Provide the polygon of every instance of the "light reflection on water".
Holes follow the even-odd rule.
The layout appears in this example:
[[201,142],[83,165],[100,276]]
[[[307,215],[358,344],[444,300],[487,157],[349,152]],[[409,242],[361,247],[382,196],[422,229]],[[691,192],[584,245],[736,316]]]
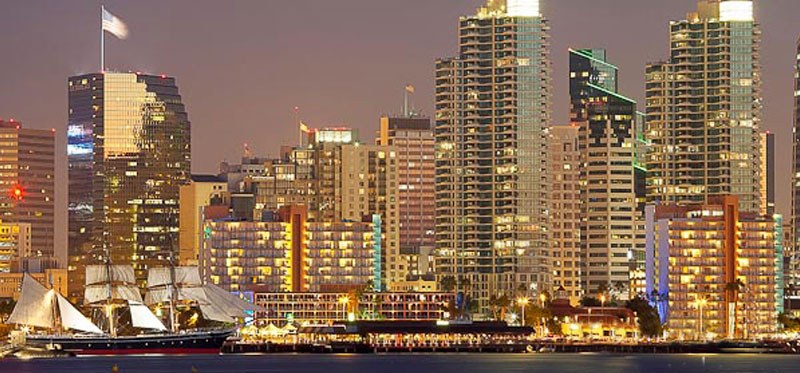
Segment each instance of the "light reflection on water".
[[0,361],[0,372],[38,373],[43,372],[111,372],[112,366],[117,365],[120,373],[135,372],[191,372],[193,367],[198,372],[232,372],[239,373],[262,372],[321,372],[419,373],[426,372],[449,373],[478,372],[644,372],[648,373],[667,372],[797,372],[800,368],[800,355],[774,355],[752,354],[728,355],[721,354],[659,355],[648,354],[630,355],[604,354],[385,354],[369,355],[343,354],[339,355],[303,354],[273,354],[269,355],[232,355],[128,356],[122,357],[112,356],[21,361],[10,359]]

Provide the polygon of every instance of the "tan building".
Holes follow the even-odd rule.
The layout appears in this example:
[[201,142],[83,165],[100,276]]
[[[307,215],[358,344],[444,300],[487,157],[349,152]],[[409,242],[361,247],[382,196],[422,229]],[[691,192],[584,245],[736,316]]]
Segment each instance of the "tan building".
[[180,187],[179,194],[180,213],[179,222],[179,265],[198,265],[199,255],[203,232],[204,208],[213,204],[226,204],[227,197],[227,181],[218,177],[209,175],[192,175],[189,183]]
[[31,242],[32,232],[31,225],[27,223],[0,223],[0,273],[13,272],[13,262],[20,259],[33,257]]
[[[43,272],[37,273],[27,273],[47,288],[54,288],[62,295],[67,296],[68,292],[67,269],[47,269]],[[18,299],[22,280],[25,273],[0,273],[0,299]]]
[[548,131],[548,177],[550,181],[550,201],[549,206],[551,219],[550,234],[550,244],[552,252],[553,287],[562,296],[569,300],[571,304],[577,304],[583,294],[581,283],[582,262],[580,229],[581,225],[581,207],[580,178],[581,156],[579,148],[579,128],[575,126],[553,126]]
[[429,118],[416,117],[393,117],[383,116],[380,121],[380,128],[377,141],[378,145],[392,146],[397,154],[397,164],[399,239],[400,254],[408,275],[419,276],[428,272],[426,253],[432,250],[435,246],[435,141]]
[[0,120],[0,220],[4,223],[30,223],[31,237],[29,256],[41,256],[54,257],[65,253],[55,253],[54,248],[55,227],[54,223],[55,163],[55,130],[44,130],[23,128],[19,122]]
[[688,205],[651,205],[647,207],[647,294],[657,303],[659,312],[668,329],[669,337],[676,339],[744,339],[773,336],[776,330],[778,311],[776,262],[781,237],[776,237],[776,219],[756,213],[740,212],[737,196],[716,196],[710,198],[708,204]]
[[381,228],[380,221],[326,222],[308,222],[306,208],[302,206],[283,206],[273,221],[254,222],[224,221],[206,221],[202,254],[204,271],[212,282],[232,291],[281,292],[307,292],[346,291],[363,288],[368,284],[373,286],[380,283],[380,267],[375,264],[379,252]]
[[336,207],[338,219],[342,221],[359,221],[365,216],[380,214],[382,225],[381,266],[383,285],[391,291],[393,282],[405,280],[409,270],[407,261],[402,260],[399,242],[400,233],[399,226],[398,199],[397,154],[393,147],[377,145],[345,144],[341,146],[340,171],[338,175],[338,185],[336,189],[338,203]]
[[752,1],[738,1],[700,0],[697,11],[688,14],[686,20],[672,21],[669,25],[669,61],[649,64],[646,69],[647,138],[652,142],[647,160],[647,190],[648,202],[687,204],[704,203],[710,195],[729,194],[738,195],[741,211],[760,212],[761,204],[759,133],[762,112],[760,46],[761,32],[754,18]]

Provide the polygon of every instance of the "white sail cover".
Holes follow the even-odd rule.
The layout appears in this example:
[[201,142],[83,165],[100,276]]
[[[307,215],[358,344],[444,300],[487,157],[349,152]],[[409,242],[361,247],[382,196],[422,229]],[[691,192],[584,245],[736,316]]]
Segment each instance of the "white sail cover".
[[151,312],[149,308],[140,302],[128,300],[128,305],[131,313],[132,325],[137,328],[152,329],[163,331],[167,331],[167,329],[159,319]]
[[20,296],[11,314],[6,323],[13,324],[33,326],[43,328],[54,328],[53,294],[27,273],[23,277]]
[[[176,285],[199,286],[202,284],[197,266],[180,266],[174,268],[175,275],[174,282]],[[147,286],[149,288],[168,285],[172,285],[171,276],[171,269],[167,267],[149,268],[148,275]]]
[[[132,300],[130,301],[142,302],[141,294],[136,286],[132,285],[113,285],[111,291],[112,289],[111,299]],[[107,300],[109,295],[108,292],[108,285],[88,285],[85,288],[84,304],[90,304]]]
[[105,284],[109,282],[117,282],[130,284],[135,283],[134,271],[131,265],[112,265],[108,266],[104,265],[89,265],[86,269],[86,285],[101,284]]
[[103,334],[103,332],[95,325],[90,321],[73,306],[69,302],[68,300],[61,295],[53,291],[56,295],[58,299],[58,303],[62,326],[66,328],[72,329],[95,334]]
[[231,323],[237,321],[221,308],[213,304],[204,302],[199,304],[199,306],[204,318],[207,319],[217,321]]

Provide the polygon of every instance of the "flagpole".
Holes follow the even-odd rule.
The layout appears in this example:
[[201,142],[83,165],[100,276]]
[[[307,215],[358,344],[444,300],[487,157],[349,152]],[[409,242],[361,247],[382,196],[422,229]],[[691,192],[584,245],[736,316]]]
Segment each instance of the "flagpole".
[[104,62],[104,38],[103,21],[104,5],[101,5],[101,23],[100,32],[101,36],[100,41],[101,39],[100,46],[100,62],[101,70],[100,68],[101,73],[105,73]]

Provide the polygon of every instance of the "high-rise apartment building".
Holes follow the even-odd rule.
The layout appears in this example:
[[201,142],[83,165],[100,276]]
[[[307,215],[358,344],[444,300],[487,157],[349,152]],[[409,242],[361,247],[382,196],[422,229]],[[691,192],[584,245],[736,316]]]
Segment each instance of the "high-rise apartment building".
[[427,257],[435,246],[435,159],[435,141],[430,119],[419,117],[395,117],[383,116],[380,121],[380,127],[377,141],[379,145],[392,146],[396,154],[398,191],[399,247],[402,262],[410,275],[422,275],[428,272]]
[[607,61],[605,49],[569,49],[570,76],[571,122],[579,131],[579,148],[581,156],[580,177],[581,181],[582,219],[581,229],[583,262],[583,287],[588,294],[609,293],[622,300],[629,299],[632,259],[640,257],[641,245],[636,245],[639,238],[638,229],[644,207],[637,202],[637,177],[644,175],[636,171],[637,163],[637,121],[636,102],[618,93],[618,68]]
[[31,238],[29,256],[57,257],[60,253],[56,253],[54,248],[55,228],[54,217],[55,173],[55,131],[24,128],[22,124],[13,120],[7,121],[0,120],[0,222],[5,224],[22,223],[30,224]]
[[553,285],[556,297],[570,300],[571,304],[578,304],[583,294],[581,283],[582,282],[581,227],[581,208],[582,204],[580,176],[581,162],[581,153],[579,149],[579,128],[575,126],[551,126],[548,132],[548,177],[550,184],[550,201],[549,206],[551,222],[550,229],[551,262],[553,274]]
[[478,301],[481,309],[487,310],[490,297],[518,292],[521,287],[535,291],[549,290],[552,277],[549,262],[546,160],[546,129],[551,119],[551,63],[549,57],[549,25],[540,13],[538,0],[491,0],[475,14],[459,18],[459,52],[456,57],[438,60],[436,64],[436,237],[437,253],[435,266],[438,276],[452,276],[471,285],[467,295]]
[[189,181],[191,161],[190,150],[190,123],[174,78],[134,73],[118,73],[106,72],[70,77],[68,81],[69,103],[68,143],[69,183],[68,206],[69,222],[68,235],[70,296],[75,299],[80,298],[83,292],[85,264],[106,259],[118,264],[129,263],[133,265],[139,285],[145,285],[147,268],[178,257],[179,186]]
[[680,339],[754,338],[772,336],[776,329],[779,306],[782,297],[779,282],[783,280],[776,268],[776,255],[781,253],[780,220],[754,212],[740,212],[736,196],[716,196],[709,199],[708,203],[692,205],[648,205],[647,210],[647,265],[648,277],[647,292],[656,303],[663,322],[668,326],[669,337]]
[[646,69],[646,92],[647,136],[652,143],[647,161],[648,183],[648,201],[666,203],[703,203],[710,195],[729,194],[738,196],[741,210],[757,212],[761,209],[759,132],[762,106],[761,92],[760,31],[754,19],[752,0],[700,0],[697,11],[688,14],[687,19],[669,23],[670,55],[669,61],[649,64]]
[[16,272],[13,264],[32,257],[32,247],[31,242],[32,234],[31,225],[28,223],[0,223],[0,273]]

